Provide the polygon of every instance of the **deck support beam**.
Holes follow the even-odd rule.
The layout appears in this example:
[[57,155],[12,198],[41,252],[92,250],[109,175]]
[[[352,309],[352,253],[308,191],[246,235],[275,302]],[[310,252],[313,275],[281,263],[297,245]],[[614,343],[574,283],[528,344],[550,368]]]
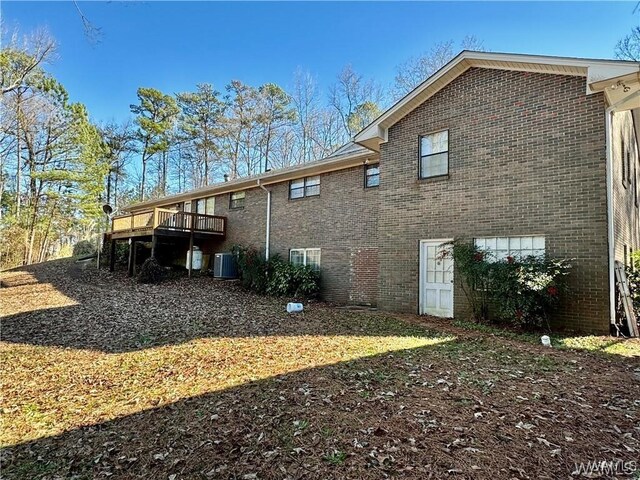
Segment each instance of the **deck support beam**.
[[133,276],[137,275],[136,274],[137,254],[137,241],[133,241],[132,246],[133,244],[133,262],[132,266]]
[[128,275],[129,277],[133,276],[134,270],[134,252],[135,246],[132,238],[129,238],[129,242],[128,240],[129,245],[128,266]]
[[152,238],[151,257],[154,258],[155,258],[156,254],[157,242],[157,235],[153,233]]
[[110,250],[109,271],[114,273],[115,267],[116,245],[116,240],[112,239],[110,241]]
[[189,256],[188,269],[188,277],[191,278],[192,272],[193,257],[194,237],[194,233],[192,229],[190,235],[189,247],[188,258]]

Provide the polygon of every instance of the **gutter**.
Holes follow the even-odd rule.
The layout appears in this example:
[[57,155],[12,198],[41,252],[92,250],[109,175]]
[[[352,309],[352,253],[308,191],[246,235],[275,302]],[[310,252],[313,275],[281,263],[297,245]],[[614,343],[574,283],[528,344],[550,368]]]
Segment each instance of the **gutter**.
[[266,221],[265,244],[265,259],[268,260],[270,256],[270,238],[271,216],[271,200],[272,202],[271,190],[267,189],[263,184],[262,185],[259,178],[257,181],[257,186],[259,187],[267,193],[267,198]]
[[615,104],[605,109],[605,139],[606,161],[607,206],[607,226],[608,250],[609,290],[610,324],[615,325],[616,318],[615,313],[615,272],[614,268],[615,260],[614,212],[613,203],[613,173],[612,118],[615,107]]

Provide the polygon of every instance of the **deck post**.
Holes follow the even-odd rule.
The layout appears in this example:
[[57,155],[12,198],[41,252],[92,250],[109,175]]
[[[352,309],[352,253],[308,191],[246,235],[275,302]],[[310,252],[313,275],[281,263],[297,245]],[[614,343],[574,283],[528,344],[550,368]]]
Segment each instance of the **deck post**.
[[116,240],[112,239],[111,238],[110,245],[110,258],[109,271],[114,273],[115,267],[116,245]]
[[134,246],[132,238],[129,238],[128,242],[129,244],[128,268],[128,276],[133,276],[133,272],[134,272],[133,266],[134,258],[133,259],[134,251]]
[[157,235],[154,233],[152,236],[152,240],[151,257],[154,258],[155,258],[156,249],[157,243]]
[[188,274],[189,278],[191,277],[192,273],[193,255],[194,239],[194,233],[192,228],[190,233],[189,250],[189,255]]
[[133,276],[137,275],[136,274],[137,251],[137,241],[133,241],[132,246],[133,244],[133,262],[132,266]]

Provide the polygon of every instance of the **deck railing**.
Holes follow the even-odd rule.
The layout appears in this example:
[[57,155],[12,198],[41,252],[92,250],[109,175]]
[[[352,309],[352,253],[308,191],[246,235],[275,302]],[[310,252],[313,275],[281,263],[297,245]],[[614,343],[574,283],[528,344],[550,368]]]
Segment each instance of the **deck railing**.
[[117,216],[112,219],[112,228],[111,232],[115,234],[128,232],[135,233],[141,233],[148,230],[150,235],[154,230],[160,230],[207,233],[224,235],[226,230],[226,217],[179,211],[160,208],[153,208],[155,210]]

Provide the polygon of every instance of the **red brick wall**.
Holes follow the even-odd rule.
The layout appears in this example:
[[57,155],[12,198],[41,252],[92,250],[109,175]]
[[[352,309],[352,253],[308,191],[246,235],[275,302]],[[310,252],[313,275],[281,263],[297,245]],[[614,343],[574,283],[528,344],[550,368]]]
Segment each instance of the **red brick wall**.
[[[356,167],[345,170],[332,172],[321,175],[320,196],[289,200],[289,182],[267,186],[272,192],[271,223],[271,254],[278,254],[287,259],[291,248],[321,248],[321,260],[322,293],[325,299],[341,303],[368,304],[373,305],[377,304],[377,257],[370,252],[377,248],[378,188],[364,188],[364,167]],[[234,243],[252,246],[264,250],[265,244],[266,208],[266,192],[258,188],[246,191],[245,207],[240,210],[229,210],[229,194],[216,197],[216,214],[228,216],[228,235],[220,250],[228,251]],[[357,252],[369,252],[363,255]]]
[[[608,283],[604,100],[602,95],[585,95],[585,78],[487,69],[470,69],[389,129],[389,141],[382,145],[379,228],[380,258],[379,305],[390,310],[417,312],[419,289],[419,240],[425,239],[544,235],[548,253],[554,257],[575,258],[570,279],[571,295],[555,319],[566,327],[599,332],[608,332]],[[449,176],[436,180],[418,180],[419,135],[449,129]],[[468,307],[460,288],[455,288],[455,316],[468,316]]]

